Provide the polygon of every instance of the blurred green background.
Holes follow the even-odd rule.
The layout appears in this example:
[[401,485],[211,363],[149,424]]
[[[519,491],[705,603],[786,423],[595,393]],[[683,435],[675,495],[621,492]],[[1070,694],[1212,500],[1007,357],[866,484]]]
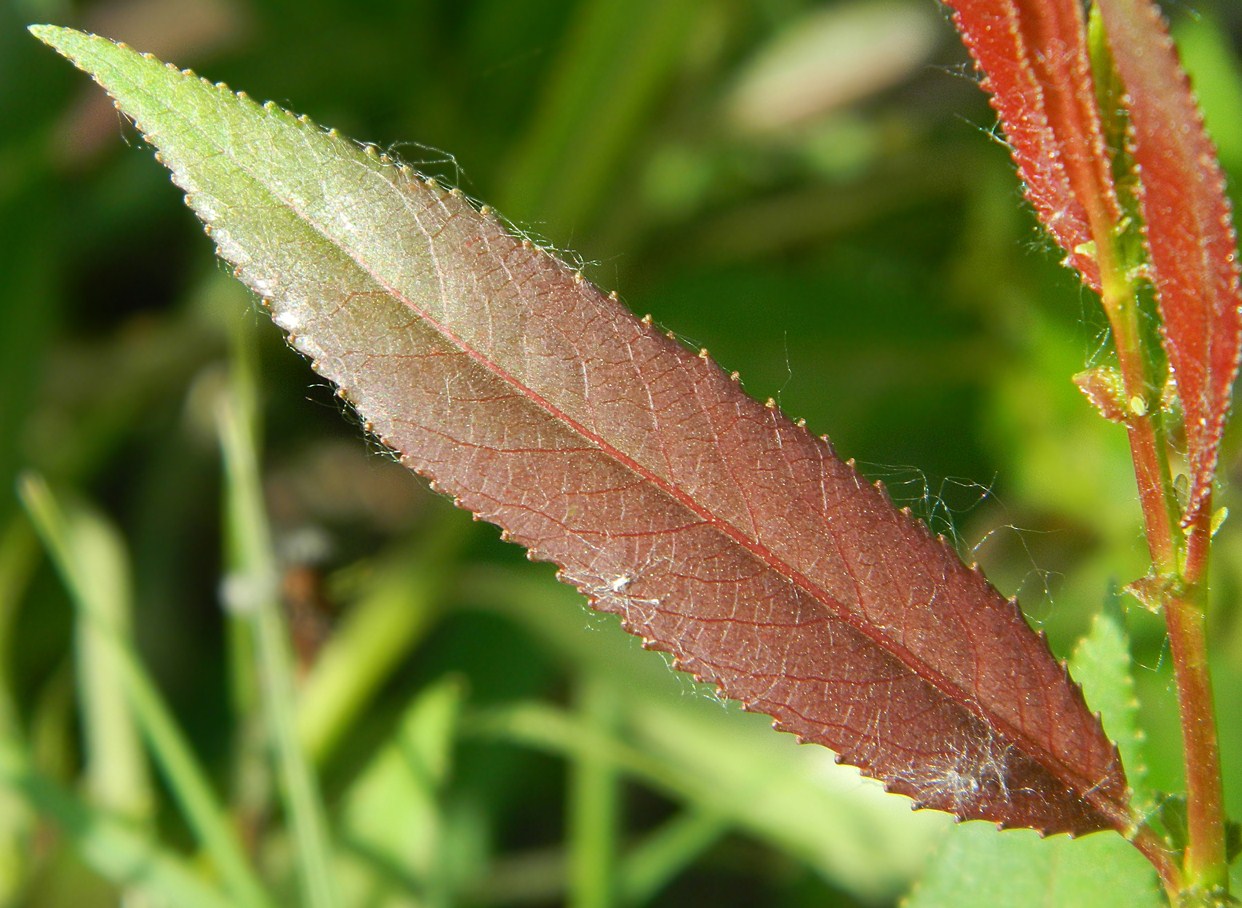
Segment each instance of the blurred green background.
[[[88,3],[5,0],[0,22],[0,779],[0,906],[209,904],[213,887],[245,893],[248,870],[225,871],[230,847],[244,852],[280,905],[308,898],[306,855],[323,855],[345,905],[886,905],[901,897],[956,826],[891,795],[678,676],[552,578],[385,457],[230,277],[151,153],[93,85],[24,32],[28,22],[55,22],[105,34],[374,143],[484,201],[584,266],[590,278],[743,376],[745,389],[803,418],[978,562],[1067,656],[1115,588],[1147,567],[1123,433],[1096,417],[1068,379],[1108,355],[1101,314],[1036,228],[948,17],[930,0],[503,0],[345,3],[341,0],[136,0]],[[1226,169],[1242,175],[1242,8],[1228,0],[1171,9]],[[1242,816],[1242,534],[1229,522],[1219,537],[1212,634],[1230,812]],[[1159,620],[1127,605],[1151,790],[1181,789],[1169,662]],[[1227,478],[1242,468],[1235,430],[1221,468]],[[220,813],[234,843],[203,846]]]

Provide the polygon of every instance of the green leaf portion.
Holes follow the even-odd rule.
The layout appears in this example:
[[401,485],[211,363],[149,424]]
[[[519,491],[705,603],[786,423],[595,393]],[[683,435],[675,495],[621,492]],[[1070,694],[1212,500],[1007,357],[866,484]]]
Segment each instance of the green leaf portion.
[[1138,703],[1130,670],[1132,660],[1118,596],[1114,591],[1103,610],[1096,615],[1090,632],[1079,642],[1071,660],[1072,674],[1082,687],[1088,706],[1100,714],[1106,733],[1118,747],[1133,794],[1132,801],[1140,815],[1151,798],[1145,787],[1146,766],[1143,750],[1144,736],[1138,721]]
[[1044,839],[1027,830],[1001,832],[981,823],[965,823],[956,830],[905,904],[907,908],[990,908],[1000,905],[1015,908],[1158,908],[1165,905],[1154,870],[1126,840],[1114,833],[1100,833],[1077,839],[1058,836]]
[[[461,841],[456,841],[442,802],[452,766],[452,752],[465,690],[460,678],[448,677],[428,685],[410,704],[393,735],[361,771],[342,799],[340,807],[340,835],[348,859],[338,862],[347,904],[403,904],[415,893],[419,904],[431,906],[451,905],[453,889],[461,887]],[[367,891],[380,880],[382,892]]]

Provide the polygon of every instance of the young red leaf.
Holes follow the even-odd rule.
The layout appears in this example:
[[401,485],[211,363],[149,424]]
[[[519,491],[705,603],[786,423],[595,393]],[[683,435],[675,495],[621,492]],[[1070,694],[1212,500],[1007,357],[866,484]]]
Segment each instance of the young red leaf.
[[1211,495],[1221,437],[1242,348],[1242,298],[1236,240],[1222,170],[1159,10],[1150,0],[1098,0],[1115,66],[1122,82],[1131,125],[1132,154],[1141,177],[1139,192],[1147,250],[1161,313],[1166,350],[1184,412],[1187,450],[1192,482],[1184,523],[1194,523]]
[[819,742],[921,805],[1009,825],[1075,833],[1128,828],[1127,787],[1117,754],[1066,673],[1019,612],[922,525],[834,456],[826,441],[741,393],[736,377],[640,320],[550,254],[510,234],[490,212],[335,134],[103,40],[42,26],[35,33],[94,76],[135,119],[242,280],[268,300],[276,320],[406,464],[539,558],[558,563],[561,576],[680,666],[805,740]]
[[1101,290],[1100,270],[1093,251],[1101,238],[1109,238],[1119,212],[1093,91],[1090,62],[1080,0],[944,0],[953,11],[954,22],[983,76],[983,84],[998,115],[1028,198],[1045,227],[1067,254],[1066,262],[1076,268],[1090,288]]

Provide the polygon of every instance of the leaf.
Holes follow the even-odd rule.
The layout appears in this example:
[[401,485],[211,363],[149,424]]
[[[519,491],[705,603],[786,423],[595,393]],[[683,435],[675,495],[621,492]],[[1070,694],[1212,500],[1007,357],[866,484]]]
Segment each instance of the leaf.
[[953,11],[954,21],[984,78],[983,84],[999,117],[1028,198],[1044,226],[1067,254],[1066,262],[1081,272],[1084,282],[1097,291],[1101,289],[1100,269],[1093,254],[1098,241],[1109,236],[1119,214],[1093,91],[1083,89],[1093,83],[1084,20],[1080,0],[944,0]]
[[1097,367],[1074,374],[1072,380],[1088,400],[1106,420],[1123,424],[1132,412],[1131,403],[1126,400],[1122,376],[1117,369],[1110,367]]
[[904,903],[902,908],[989,908],[999,905],[1014,908],[1160,908],[1167,905],[1154,870],[1132,846],[1117,835],[1103,833],[1076,840],[1040,839],[1028,831],[999,832],[982,824],[968,823],[954,829],[929,866],[929,870]]
[[[1158,908],[1165,903],[1157,875],[1132,846],[1115,835],[1099,834],[1079,840],[1041,839],[1019,832],[1000,833],[979,824],[965,824],[952,831],[907,901],[905,908],[927,908],[950,905],[960,908],[1001,905],[1017,908],[1046,906],[1094,908]],[[1115,594],[1095,618],[1090,631],[1077,645],[1070,665],[1081,682],[1089,704],[1101,712],[1104,724],[1118,742],[1131,780],[1144,774],[1128,643]]]
[[1139,192],[1149,262],[1157,292],[1167,353],[1184,411],[1191,489],[1183,523],[1192,524],[1210,502],[1219,446],[1242,351],[1242,299],[1236,241],[1223,173],[1159,10],[1150,0],[1100,0],[1099,5],[1114,62],[1125,88],[1131,128],[1131,152],[1141,178]]
[[1041,637],[1030,631],[1019,609],[958,560],[953,550],[834,456],[826,442],[741,392],[736,378],[639,319],[544,250],[511,235],[491,212],[330,131],[99,38],[42,25],[33,32],[92,74],[136,121],[241,279],[267,300],[277,323],[410,468],[542,559],[652,647],[668,651],[677,665],[805,740],[821,743],[922,806],[1055,833],[1128,827],[1127,788],[1117,753]]
[[1123,622],[1119,593],[1113,590],[1101,611],[1096,614],[1089,632],[1079,641],[1071,660],[1071,669],[1081,684],[1087,703],[1100,715],[1106,731],[1118,747],[1134,794],[1132,800],[1144,800],[1140,794],[1146,770],[1143,748],[1144,734],[1139,725],[1138,706],[1131,669],[1132,661],[1129,639]]

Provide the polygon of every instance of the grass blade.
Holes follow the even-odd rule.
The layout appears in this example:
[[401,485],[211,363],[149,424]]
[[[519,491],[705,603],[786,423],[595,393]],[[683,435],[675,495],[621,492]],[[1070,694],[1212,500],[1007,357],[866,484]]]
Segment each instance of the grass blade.
[[255,412],[255,381],[246,357],[237,356],[230,391],[220,402],[217,417],[225,468],[227,550],[229,554],[229,606],[252,623],[257,672],[277,767],[277,775],[295,845],[299,881],[305,905],[315,908],[331,908],[341,903],[335,883],[329,829],[316,778],[297,735],[293,658],[278,593],[279,568],[271,543],[260,483]]
[[[164,701],[130,645],[105,624],[97,625],[98,640],[110,648],[128,701],[151,752],[196,836],[217,867],[235,904],[249,908],[266,908],[271,904],[251,868],[224,811]],[[42,478],[28,474],[22,478],[19,489],[24,505],[85,621],[98,622],[98,617],[91,610],[93,603],[89,592],[91,580],[70,543],[69,522],[61,505]]]

